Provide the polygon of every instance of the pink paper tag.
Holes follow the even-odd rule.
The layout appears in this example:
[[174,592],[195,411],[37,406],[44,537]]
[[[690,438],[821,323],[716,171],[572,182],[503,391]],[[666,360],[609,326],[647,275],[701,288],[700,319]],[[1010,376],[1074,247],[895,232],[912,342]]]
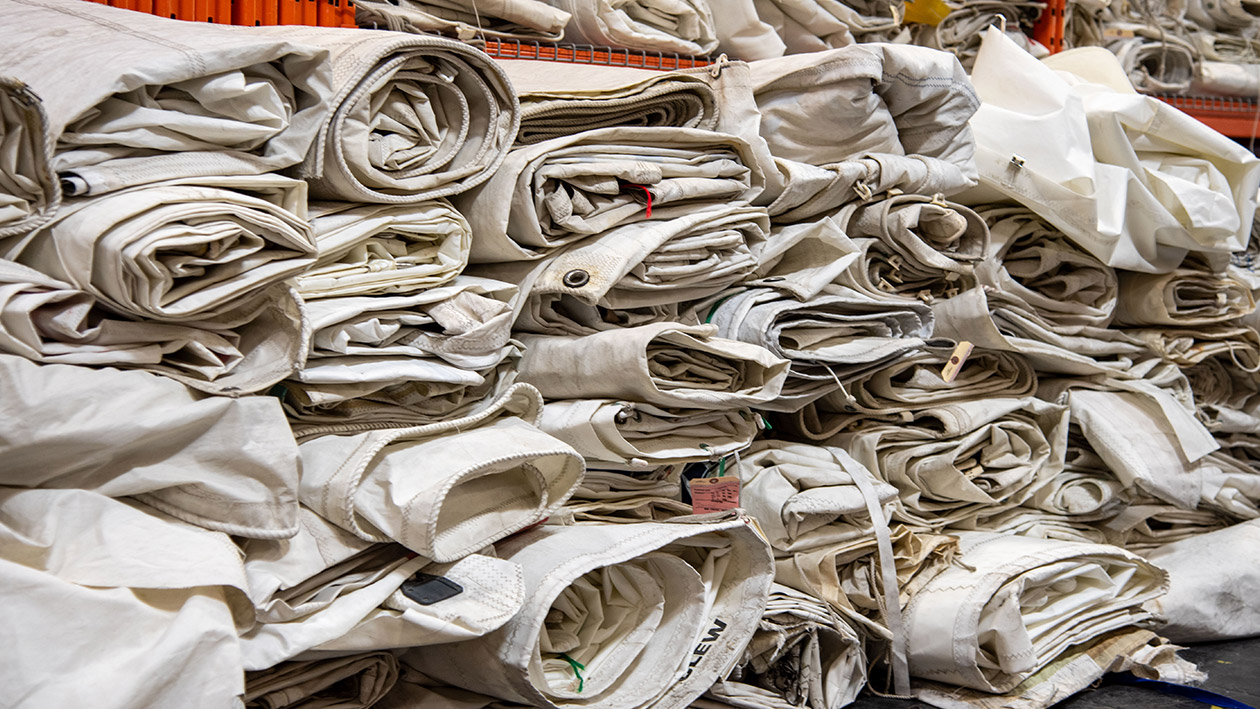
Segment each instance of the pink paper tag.
[[740,479],[736,477],[721,476],[723,477],[711,477],[695,478],[690,481],[690,488],[694,514],[703,514],[728,510],[739,507],[740,499]]

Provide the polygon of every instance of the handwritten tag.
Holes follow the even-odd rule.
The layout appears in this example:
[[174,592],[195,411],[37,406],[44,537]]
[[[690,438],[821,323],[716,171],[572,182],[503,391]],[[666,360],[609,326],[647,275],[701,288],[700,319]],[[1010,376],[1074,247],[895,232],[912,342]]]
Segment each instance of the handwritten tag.
[[968,341],[961,341],[953,351],[948,361],[943,368],[942,373],[943,380],[947,383],[951,383],[956,377],[969,356],[973,349],[973,345]]
[[690,488],[694,514],[703,514],[728,510],[738,507],[740,502],[740,479],[736,477],[724,476],[720,477],[711,477],[695,478],[690,481]]

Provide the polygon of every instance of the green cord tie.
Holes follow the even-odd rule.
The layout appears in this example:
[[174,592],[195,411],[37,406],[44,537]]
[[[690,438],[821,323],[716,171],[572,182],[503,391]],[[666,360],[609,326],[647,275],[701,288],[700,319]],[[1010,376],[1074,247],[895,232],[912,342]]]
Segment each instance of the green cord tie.
[[567,662],[572,668],[578,680],[578,687],[577,692],[582,693],[584,686],[584,679],[582,678],[581,671],[585,669],[585,666],[572,658],[566,653],[562,653],[558,656]]

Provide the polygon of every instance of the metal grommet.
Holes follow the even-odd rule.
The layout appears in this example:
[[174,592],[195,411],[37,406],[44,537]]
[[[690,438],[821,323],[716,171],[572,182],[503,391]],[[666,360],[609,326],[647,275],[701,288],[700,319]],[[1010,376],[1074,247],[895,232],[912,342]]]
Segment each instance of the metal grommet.
[[590,276],[587,271],[580,269],[573,269],[564,274],[562,281],[565,286],[571,288],[580,288],[586,285],[590,280]]

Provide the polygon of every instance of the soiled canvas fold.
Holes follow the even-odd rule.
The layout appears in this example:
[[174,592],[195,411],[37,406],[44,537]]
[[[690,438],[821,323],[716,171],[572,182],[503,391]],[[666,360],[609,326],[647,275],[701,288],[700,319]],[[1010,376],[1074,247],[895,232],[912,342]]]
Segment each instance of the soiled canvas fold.
[[399,31],[421,32],[449,32],[466,41],[478,36],[507,39],[524,40],[558,41],[562,38],[570,15],[539,0],[403,0],[395,2],[380,0],[366,0],[356,5],[356,19],[360,26]]
[[312,661],[283,663],[267,670],[247,674],[244,698],[247,709],[280,709],[322,704],[345,709],[366,709],[379,701],[396,683],[398,675],[398,661],[391,653],[375,652],[341,658]]
[[1167,588],[1167,574],[1152,564],[1114,547],[970,532],[959,534],[959,563],[946,568],[913,596],[906,610],[910,667],[915,677],[997,693],[1006,692],[1057,657],[1065,649],[1111,631],[1150,619],[1140,605],[1162,594]]
[[571,42],[652,51],[669,52],[692,56],[710,54],[717,46],[718,41],[709,0],[678,0],[668,3],[660,3],[647,0],[545,0],[549,4],[570,13],[572,17],[565,29],[565,39]]

